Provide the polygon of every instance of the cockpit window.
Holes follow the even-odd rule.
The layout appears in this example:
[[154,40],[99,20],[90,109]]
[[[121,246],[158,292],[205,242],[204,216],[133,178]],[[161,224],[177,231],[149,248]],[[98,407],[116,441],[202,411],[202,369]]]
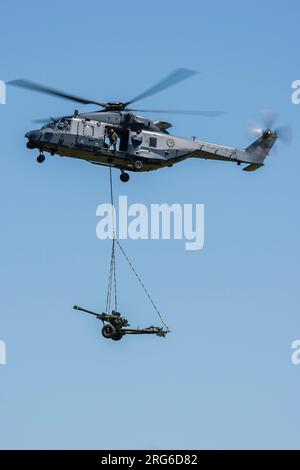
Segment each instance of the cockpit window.
[[52,122],[54,123],[50,123],[48,127],[54,129],[56,128],[57,124],[56,122]]
[[60,120],[57,125],[57,128],[61,130],[66,129],[68,126],[68,124],[66,120]]
[[49,122],[42,127],[42,129],[50,128],[51,129],[55,129],[64,130],[68,129],[69,125],[69,121],[66,119],[60,119],[62,120]]
[[43,126],[42,125],[42,129],[50,128],[52,129],[56,128],[56,124],[58,123],[55,122],[50,122],[48,123]]

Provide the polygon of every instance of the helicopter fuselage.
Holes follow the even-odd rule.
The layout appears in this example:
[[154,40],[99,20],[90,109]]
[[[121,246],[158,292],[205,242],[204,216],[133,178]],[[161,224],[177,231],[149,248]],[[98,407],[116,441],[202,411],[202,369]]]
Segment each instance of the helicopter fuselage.
[[[85,160],[91,163],[119,168],[122,172],[129,171],[150,171],[165,167],[169,167],[189,157],[229,161],[239,163],[247,163],[252,165],[251,170],[263,165],[260,156],[256,153],[197,140],[188,139],[171,135],[166,130],[172,126],[167,122],[147,120],[143,117],[127,112],[97,112],[95,113],[75,114],[71,117],[64,117],[56,121],[49,122],[40,129],[30,131],[25,135],[28,139],[27,147],[31,149],[36,148],[42,153],[47,152],[51,154]],[[267,150],[273,146],[274,134],[262,138]],[[113,145],[109,138],[108,129],[113,129],[116,137]]]

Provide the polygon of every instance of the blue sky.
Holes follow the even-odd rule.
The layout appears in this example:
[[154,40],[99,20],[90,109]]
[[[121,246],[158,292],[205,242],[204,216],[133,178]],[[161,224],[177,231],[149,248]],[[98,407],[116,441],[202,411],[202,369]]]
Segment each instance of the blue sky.
[[[127,185],[120,184],[117,171],[114,175],[115,194],[127,194],[129,202],[154,203],[205,203],[205,247],[199,252],[186,252],[182,241],[128,241],[123,244],[171,326],[172,333],[164,340],[154,337],[130,337],[116,344],[100,337],[98,321],[71,310],[74,302],[100,311],[104,308],[110,244],[96,239],[96,205],[109,201],[108,170],[71,159],[48,158],[44,165],[35,164],[36,153],[25,148],[24,133],[34,127],[32,119],[73,112],[73,103],[12,88],[7,91],[7,104],[0,107],[1,133],[1,266],[0,338],[7,344],[7,366],[0,366],[0,448],[153,448],[299,448],[299,405],[300,368],[291,365],[291,342],[300,337],[299,306],[299,125],[300,107],[291,103],[291,81],[300,78],[298,42],[299,2],[255,1],[244,4],[234,1],[139,2],[55,1],[44,4],[32,0],[16,3],[1,1],[1,31],[0,80],[27,78],[98,100],[127,100],[139,93],[177,67],[187,67],[201,72],[188,81],[140,103],[145,107],[210,109],[225,110],[227,115],[214,119],[182,116],[164,116],[173,122],[174,133],[241,147],[247,146],[245,130],[249,118],[257,118],[259,109],[272,108],[280,114],[279,123],[293,126],[294,139],[290,147],[280,143],[262,170],[247,175],[239,166],[193,159],[166,170],[133,176]],[[156,317],[135,279],[120,259],[119,266],[120,307],[136,325],[154,324]]]

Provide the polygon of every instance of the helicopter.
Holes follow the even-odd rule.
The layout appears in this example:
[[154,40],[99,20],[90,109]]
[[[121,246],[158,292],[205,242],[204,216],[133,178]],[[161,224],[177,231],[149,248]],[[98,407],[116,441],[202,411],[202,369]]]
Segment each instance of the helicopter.
[[[257,134],[256,140],[244,149],[235,148],[199,140],[179,137],[170,134],[171,123],[165,121],[149,119],[138,113],[147,113],[188,114],[196,116],[215,117],[222,115],[222,111],[188,110],[160,110],[134,109],[129,107],[134,103],[164,90],[198,73],[190,69],[178,68],[155,85],[126,102],[102,102],[81,97],[24,79],[19,79],[8,82],[8,84],[70,100],[82,104],[94,104],[101,108],[93,112],[80,113],[76,109],[72,115],[52,118],[39,129],[29,131],[24,135],[28,140],[26,146],[30,149],[38,149],[37,163],[45,162],[45,152],[55,155],[74,158],[84,160],[93,164],[114,167],[120,170],[120,178],[124,183],[129,180],[129,172],[143,172],[156,170],[172,166],[189,158],[197,158],[232,162],[239,165],[244,164],[243,171],[253,171],[263,166],[265,159],[279,136],[279,130],[272,130],[273,118],[267,123],[264,129],[258,128],[254,129]],[[109,140],[112,132],[114,136],[114,143]]]

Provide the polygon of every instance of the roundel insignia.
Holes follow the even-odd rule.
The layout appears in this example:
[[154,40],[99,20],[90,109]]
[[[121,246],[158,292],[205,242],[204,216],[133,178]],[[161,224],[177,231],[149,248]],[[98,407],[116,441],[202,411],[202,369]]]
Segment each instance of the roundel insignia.
[[172,139],[167,139],[166,144],[167,142],[168,147],[174,147],[175,143],[176,142]]

